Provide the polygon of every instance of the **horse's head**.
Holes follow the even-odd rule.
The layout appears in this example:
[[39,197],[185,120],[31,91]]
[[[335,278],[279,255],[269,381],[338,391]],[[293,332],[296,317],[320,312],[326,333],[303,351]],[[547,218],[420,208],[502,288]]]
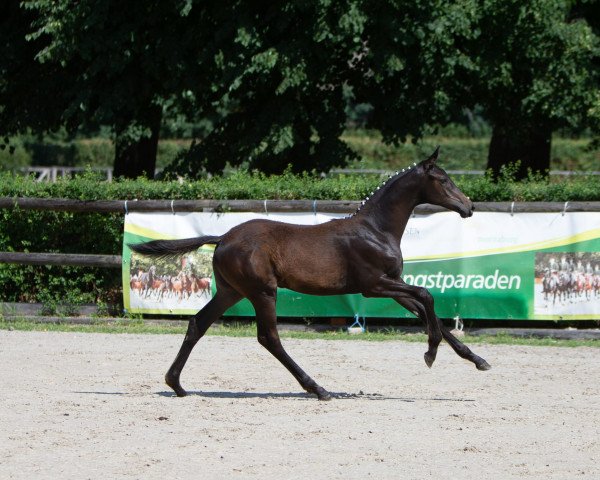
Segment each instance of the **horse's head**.
[[422,169],[425,176],[425,185],[423,189],[423,202],[438,205],[454,211],[458,213],[464,218],[472,216],[474,208],[473,202],[457,187],[444,170],[437,166],[436,162],[439,152],[439,145],[430,157],[419,164]]

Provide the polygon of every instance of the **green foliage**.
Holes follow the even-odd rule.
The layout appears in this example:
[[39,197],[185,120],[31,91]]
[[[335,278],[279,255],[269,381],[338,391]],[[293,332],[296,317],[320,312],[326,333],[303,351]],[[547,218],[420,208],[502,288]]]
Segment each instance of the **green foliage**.
[[600,126],[600,94],[598,90],[599,74],[596,63],[600,56],[600,41],[583,17],[573,22],[569,17],[573,2],[558,0],[537,0],[533,2],[521,2],[517,0],[487,0],[478,11],[477,24],[481,31],[474,38],[468,49],[475,64],[471,100],[485,106],[486,116],[496,125],[513,126],[512,130],[516,136],[520,131],[527,136],[529,128],[548,124],[553,129],[565,127],[576,129],[591,127],[597,131]]
[[[358,159],[351,163],[352,167],[363,168],[396,170],[400,167],[422,160],[440,144],[445,168],[451,170],[485,170],[489,136],[472,137],[462,126],[454,124],[444,128],[439,135],[428,135],[415,143],[409,142],[397,145],[390,145],[383,142],[381,135],[374,131],[358,130],[347,130],[341,138],[355,153]],[[21,167],[32,165],[60,165],[78,167],[110,167],[114,154],[114,144],[107,138],[69,139],[65,137],[54,138],[46,137],[38,139],[28,135],[10,140],[17,150],[12,154],[6,149],[0,151],[0,169],[12,170]],[[555,170],[584,171],[598,170],[600,165],[600,149],[591,147],[590,139],[584,138],[570,138],[555,136],[552,142],[551,161],[550,169]],[[158,145],[157,168],[164,168],[189,147],[190,140],[161,140]]]
[[525,178],[528,168],[544,173],[550,166],[550,153],[547,147],[553,131],[564,127],[578,133],[588,128],[595,132],[600,132],[600,70],[598,64],[600,57],[600,39],[586,20],[586,15],[575,15],[574,8],[577,3],[563,0],[539,0],[528,2],[513,0],[486,0],[478,10],[475,23],[479,31],[466,45],[465,50],[474,65],[468,76],[468,81],[454,90],[456,101],[463,103],[467,95],[472,103],[481,105],[485,116],[494,127],[488,165],[496,174],[502,165],[521,160],[522,167],[518,174],[518,178]]
[[[61,110],[64,106],[70,72],[60,65],[39,63],[36,59],[36,54],[46,47],[43,39],[27,39],[32,30],[32,24],[37,18],[34,12],[23,7],[21,0],[6,0],[2,6],[2,15],[0,15],[0,134],[4,137],[32,129],[36,131],[48,131],[59,128],[63,121]],[[3,138],[0,143],[6,143],[7,138]]]
[[[141,179],[101,182],[96,174],[89,172],[72,180],[60,180],[55,183],[37,182],[31,177],[0,173],[0,197],[68,198],[81,200],[124,199],[274,199],[361,200],[380,184],[383,178],[378,175],[366,175],[352,174],[324,177],[308,174],[295,175],[289,169],[281,175],[266,175],[260,172],[249,173],[242,170],[233,170],[228,175],[191,181],[154,181]],[[497,184],[488,176],[460,176],[457,180],[463,190],[475,201],[600,201],[600,177],[579,175],[564,179],[557,178],[550,181],[533,175],[521,182],[514,181],[515,169],[509,166],[504,169]],[[46,218],[40,222],[45,225],[52,224],[56,219]],[[29,212],[19,212],[19,215],[29,216]],[[91,232],[83,238],[90,238]],[[56,211],[55,215],[64,215]]]
[[378,182],[379,178],[368,176],[353,175],[324,178],[307,174],[295,175],[288,170],[281,175],[268,176],[261,172],[250,173],[240,170],[234,170],[229,175],[192,181],[175,181],[123,180],[108,183],[98,181],[98,176],[91,172],[72,180],[61,180],[55,183],[35,182],[32,177],[19,176],[6,173],[0,175],[0,196],[27,196],[45,198],[70,198],[84,200],[115,199],[244,199],[252,198],[285,199],[309,198],[314,199],[359,199],[367,195]]
[[[121,250],[122,232],[122,215],[79,214],[59,212],[9,210],[5,209],[0,212],[0,251],[6,251],[80,253],[101,253],[106,254],[117,253]],[[51,266],[31,266],[8,264],[0,264],[0,284],[2,288],[1,300],[25,302],[36,301],[44,303],[50,311],[58,301],[63,304],[80,304],[102,300],[108,303],[119,302],[120,290],[119,275],[109,269]]]
[[[99,181],[96,175],[89,173],[72,180],[62,180],[55,183],[39,183],[30,178],[0,172],[0,197],[70,198],[84,200],[121,199],[305,199],[362,200],[383,180],[377,175],[343,175],[325,178],[306,174],[294,175],[289,170],[279,176],[233,171],[230,175],[195,181],[163,182],[144,180],[125,180],[108,183]],[[122,248],[123,214],[94,214],[3,209],[0,212],[0,251],[120,254]],[[111,269],[0,264],[0,301],[42,301],[49,311],[55,311],[57,302],[77,304],[92,302],[120,304],[120,271]],[[513,182],[514,170],[507,169],[496,183],[489,177],[463,177],[455,179],[460,188],[475,201],[553,201],[600,200],[600,177],[578,177],[572,179],[549,182],[533,176],[524,182]]]
[[32,165],[32,157],[30,152],[25,147],[21,138],[17,138],[15,139],[11,139],[10,146],[0,144],[0,170],[12,170]]
[[199,110],[190,104],[187,85],[196,81],[206,85],[200,74],[210,69],[198,70],[194,58],[199,49],[205,48],[212,35],[207,25],[189,17],[189,7],[177,2],[104,2],[100,5],[92,1],[77,2],[40,0],[24,2],[9,0],[8,15],[3,15],[0,32],[0,133],[7,135],[23,133],[30,129],[37,133],[57,130],[64,127],[70,132],[101,125],[109,125],[113,137],[122,148],[116,151],[116,170],[126,172],[130,170],[154,172],[155,153],[152,148],[136,158],[134,150],[137,143],[155,142],[163,114],[169,123],[188,109],[189,119],[197,119],[192,113]]
[[290,163],[295,172],[310,170],[326,171],[333,166],[344,165],[354,154],[339,138],[344,128],[346,100],[344,96],[344,80],[350,59],[362,49],[360,38],[366,15],[355,0],[339,1],[261,3],[239,2],[218,6],[223,9],[214,26],[219,44],[209,43],[215,64],[210,65],[218,79],[212,83],[210,98],[205,95],[206,84],[198,83],[192,89],[195,98],[209,98],[210,104],[204,103],[201,108],[215,118],[213,128],[201,142],[195,143],[189,153],[178,158],[170,170],[193,177],[205,172],[221,172],[227,163],[234,166],[243,165],[269,173],[281,173]]
[[[395,145],[424,136],[435,125],[446,125],[468,110],[483,113],[503,142],[523,143],[534,135],[543,144],[556,129],[600,132],[598,2],[561,0],[495,0],[454,2],[442,0],[364,2],[360,0],[298,2],[120,1],[9,0],[0,24],[0,133],[10,135],[27,131],[44,132],[66,128],[71,132],[107,124],[117,144],[117,159],[135,166],[130,172],[121,168],[115,172],[137,174],[154,171],[155,142],[160,132],[187,132],[197,138],[189,152],[174,151],[171,172],[192,177],[223,170],[227,164],[281,174],[291,163],[293,171],[324,171],[358,158],[342,136],[347,121],[380,131],[384,144]],[[67,146],[54,144],[57,159]],[[515,161],[525,149],[506,148],[516,153]],[[512,159],[498,156],[504,164]]]
[[[88,138],[76,139],[43,137],[41,138],[28,135],[16,137],[10,140],[10,145],[16,149],[10,154],[8,147],[0,151],[0,170],[12,170],[28,166],[57,166],[80,167],[111,167],[113,163],[115,154],[114,142],[106,138]],[[182,140],[164,140],[158,143],[157,168],[163,168],[173,161],[181,152],[189,147],[190,141]]]
[[[348,131],[342,138],[357,154],[361,160],[353,163],[357,167],[395,170],[407,164],[420,161],[428,155],[440,144],[442,159],[445,170],[485,170],[490,139],[486,136],[481,137],[432,135],[426,136],[416,143],[409,142],[397,145],[385,144],[377,133],[372,131]],[[567,138],[556,136],[552,141],[550,170],[582,171],[598,171],[600,167],[600,149],[591,147],[591,139],[579,138]]]
[[520,181],[515,180],[519,165],[510,164],[502,168],[499,177],[493,180],[491,172],[482,177],[469,178],[463,177],[457,180],[457,184],[468,197],[483,202],[506,201],[524,202],[533,201],[560,202],[571,201],[600,201],[600,193],[596,193],[600,185],[600,179],[596,176],[582,176],[575,178],[549,181],[538,174],[530,174],[527,179]]

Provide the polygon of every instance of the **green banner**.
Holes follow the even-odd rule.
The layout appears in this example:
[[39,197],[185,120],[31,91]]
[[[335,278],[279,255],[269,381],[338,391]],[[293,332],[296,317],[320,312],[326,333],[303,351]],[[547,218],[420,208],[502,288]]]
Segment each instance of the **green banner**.
[[[446,212],[411,218],[402,242],[405,259],[403,278],[407,283],[427,288],[434,295],[436,312],[442,318],[458,317],[477,319],[600,319],[600,215],[595,213],[567,213],[504,214],[479,212],[470,220],[462,220],[455,214]],[[126,244],[160,238],[183,238],[205,234],[221,234],[243,221],[258,217],[305,224],[320,223],[339,216],[319,214],[285,214],[279,215],[194,213],[190,214],[128,214],[125,221],[123,284],[125,307],[132,312],[170,314],[194,314],[215,294],[211,263],[212,249],[209,245],[187,256],[159,260],[132,254]],[[403,318],[414,316],[391,299],[366,298],[361,295],[311,296],[280,288],[278,294],[277,311],[280,316],[303,317],[372,317]],[[225,314],[235,316],[254,316],[254,311],[248,300],[242,300]]]

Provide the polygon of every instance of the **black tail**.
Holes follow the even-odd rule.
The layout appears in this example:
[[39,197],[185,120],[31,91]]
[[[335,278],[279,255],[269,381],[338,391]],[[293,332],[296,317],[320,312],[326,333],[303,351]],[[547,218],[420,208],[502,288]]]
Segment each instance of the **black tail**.
[[208,244],[217,244],[221,241],[221,237],[217,236],[203,236],[178,240],[157,240],[135,244],[128,244],[129,248],[134,251],[141,254],[151,256],[161,257],[186,253],[197,249],[203,245]]

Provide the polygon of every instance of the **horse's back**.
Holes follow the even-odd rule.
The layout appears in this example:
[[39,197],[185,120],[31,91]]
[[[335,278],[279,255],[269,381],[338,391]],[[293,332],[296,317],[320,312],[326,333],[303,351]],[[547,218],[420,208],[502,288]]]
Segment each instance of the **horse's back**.
[[264,219],[253,219],[232,228],[221,240],[220,245],[231,245],[238,243],[248,247],[256,248],[285,249],[300,244],[307,248],[317,243],[319,248],[325,247],[337,238],[337,234],[340,229],[335,228],[343,225],[335,220],[315,225],[309,225],[293,224],[279,221]]

